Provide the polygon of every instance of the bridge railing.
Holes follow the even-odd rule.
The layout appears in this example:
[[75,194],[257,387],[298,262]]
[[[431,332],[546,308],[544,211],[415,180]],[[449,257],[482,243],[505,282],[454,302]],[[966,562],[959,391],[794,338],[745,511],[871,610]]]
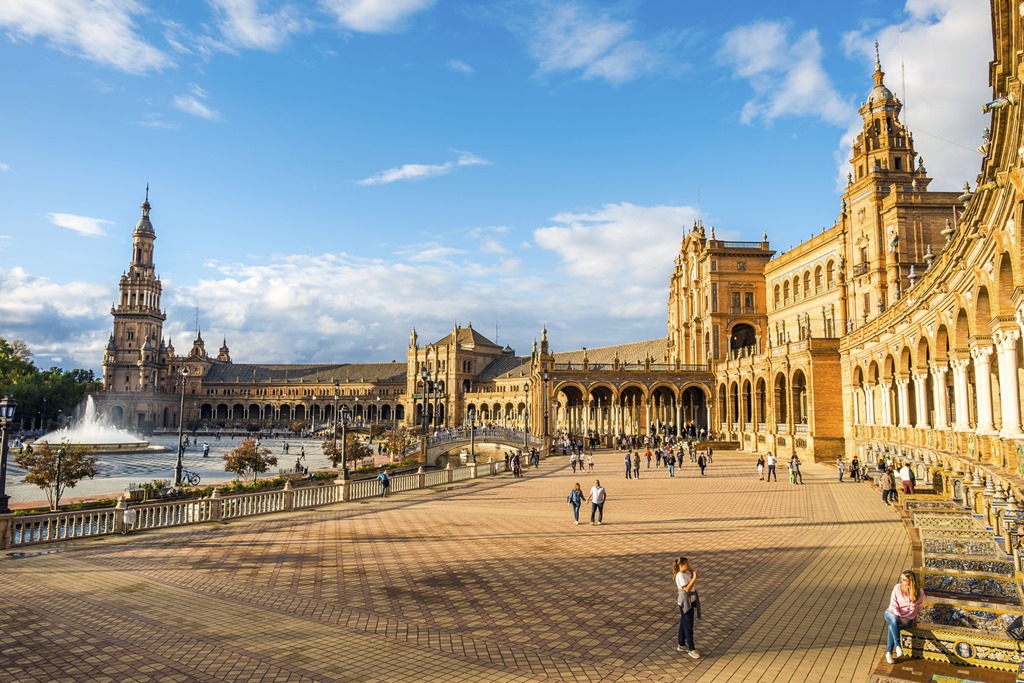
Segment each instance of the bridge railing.
[[[37,515],[0,515],[0,549],[28,547],[69,540],[220,521],[294,510],[369,498],[381,495],[381,482],[375,478],[292,488],[292,482],[287,482],[284,489],[222,496],[216,491],[209,497],[201,499],[185,499],[130,505],[123,498],[116,507],[93,510],[56,512]],[[505,471],[504,461],[474,463],[458,467],[399,475],[391,478],[389,492],[396,493],[444,485],[459,481],[497,474]]]

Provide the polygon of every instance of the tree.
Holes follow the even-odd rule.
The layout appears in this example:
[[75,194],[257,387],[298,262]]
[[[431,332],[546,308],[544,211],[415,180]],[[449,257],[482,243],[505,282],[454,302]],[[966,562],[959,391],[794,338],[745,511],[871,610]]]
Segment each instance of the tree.
[[[357,435],[351,432],[347,432],[345,440],[346,447],[345,448],[346,466],[363,458],[373,456],[373,451],[369,446],[358,439]],[[335,450],[334,439],[326,439],[322,444],[323,452],[334,466],[338,467],[341,461],[342,455],[342,446],[340,443]]]
[[[32,452],[24,450],[14,456],[14,461],[26,470],[25,482],[36,485],[44,490],[51,510],[56,510],[57,504],[66,489],[72,488],[84,478],[93,478],[97,473],[97,456],[81,444],[68,444],[55,447],[47,443],[37,444]],[[57,482],[57,459],[58,451],[63,451],[60,461],[60,478]]]
[[296,435],[301,435],[304,430],[305,430],[307,423],[304,421],[295,420],[290,423],[289,427],[289,431]]
[[399,461],[404,458],[406,449],[413,443],[414,439],[413,434],[403,426],[398,426],[397,428],[389,431],[384,435],[383,441],[387,450],[393,461]]
[[245,439],[239,446],[223,455],[226,471],[234,473],[244,480],[250,478],[254,483],[258,475],[277,465],[277,457],[272,455],[269,448],[260,447],[255,439]]

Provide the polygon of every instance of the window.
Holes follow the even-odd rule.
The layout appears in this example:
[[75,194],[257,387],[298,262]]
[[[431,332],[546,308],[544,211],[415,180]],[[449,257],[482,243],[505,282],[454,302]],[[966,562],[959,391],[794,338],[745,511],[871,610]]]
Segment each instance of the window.
[[788,281],[783,284],[783,295],[784,303],[788,304],[790,297],[790,284]]
[[793,292],[794,300],[799,297],[800,293],[800,280],[798,276],[793,279]]
[[780,288],[777,284],[774,289],[774,304],[777,308],[780,304]]
[[743,306],[749,311],[753,311],[754,307],[754,292],[744,292],[743,296],[744,300]]
[[810,279],[810,273],[808,270],[804,275],[804,289],[805,295],[809,294],[811,290]]
[[820,289],[822,285],[822,269],[819,265],[815,270],[814,277],[814,282],[816,290]]
[[741,294],[738,292],[732,292],[731,295],[731,305],[734,310],[740,308],[741,304]]

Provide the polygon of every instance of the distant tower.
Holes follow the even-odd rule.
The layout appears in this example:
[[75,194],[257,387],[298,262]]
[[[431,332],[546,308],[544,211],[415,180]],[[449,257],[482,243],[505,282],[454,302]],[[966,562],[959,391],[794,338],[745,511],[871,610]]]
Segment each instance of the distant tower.
[[128,271],[122,275],[119,285],[119,300],[111,310],[114,320],[113,332],[106,347],[103,363],[103,380],[105,391],[136,392],[159,390],[162,362],[158,351],[162,342],[162,325],[166,318],[160,307],[162,284],[155,272],[153,258],[156,235],[149,217],[151,207],[149,201],[147,184],[145,201],[141,206],[142,214],[133,232],[133,255]]

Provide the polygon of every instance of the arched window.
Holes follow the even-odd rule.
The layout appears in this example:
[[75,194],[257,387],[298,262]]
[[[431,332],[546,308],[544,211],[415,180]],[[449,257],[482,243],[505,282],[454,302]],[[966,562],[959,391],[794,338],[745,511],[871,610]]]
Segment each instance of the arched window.
[[780,305],[781,291],[779,285],[776,285],[774,289],[774,304],[777,309]]
[[805,296],[809,296],[811,292],[810,275],[810,271],[805,271],[803,278],[804,280],[804,288]]
[[790,285],[789,281],[786,281],[783,286],[783,295],[784,303],[788,304],[790,297]]
[[795,301],[800,295],[800,280],[799,276],[795,276],[793,280],[793,296]]
[[830,289],[834,285],[835,275],[835,262],[830,260],[827,264],[826,269],[826,279],[827,285]]
[[816,290],[820,290],[822,286],[822,269],[820,265],[815,269],[814,278],[814,282]]

